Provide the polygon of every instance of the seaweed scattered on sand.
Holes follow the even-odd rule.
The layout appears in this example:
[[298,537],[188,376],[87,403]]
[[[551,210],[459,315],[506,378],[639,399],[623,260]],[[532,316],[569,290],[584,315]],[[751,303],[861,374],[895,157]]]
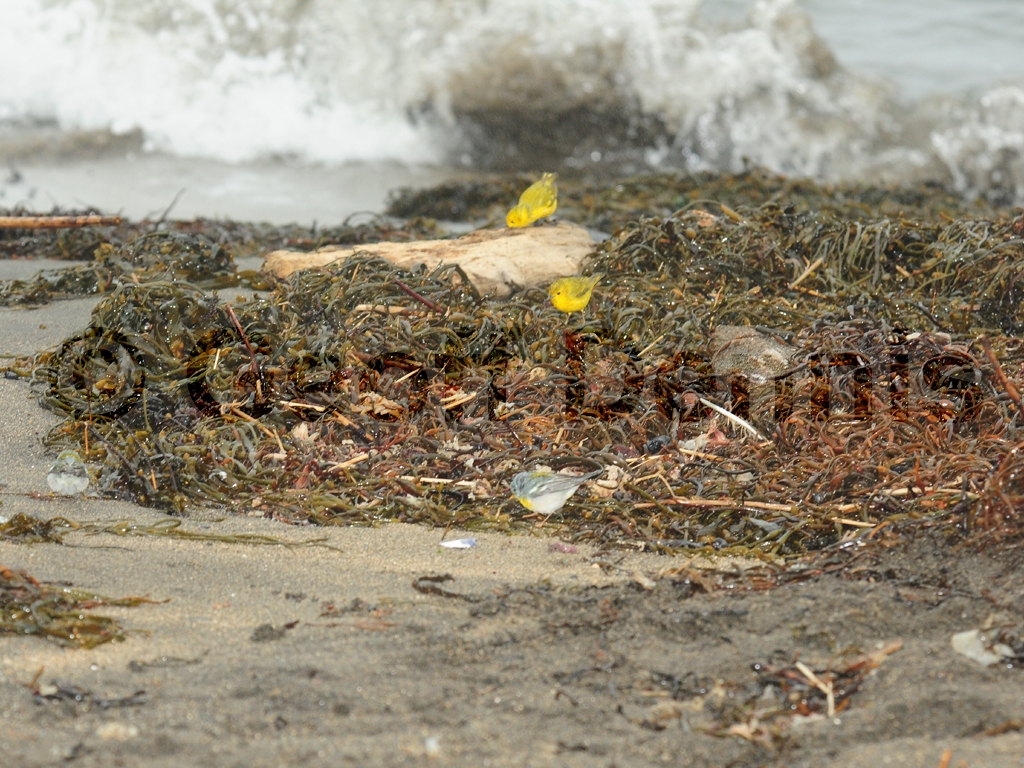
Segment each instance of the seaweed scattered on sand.
[[[697,548],[774,559],[869,540],[893,522],[944,519],[963,534],[1014,537],[1024,532],[1009,511],[1022,503],[1019,391],[1024,384],[1023,328],[1024,218],[1019,211],[984,211],[936,189],[901,192],[824,187],[756,173],[726,177],[656,177],[623,181],[574,204],[623,222],[585,263],[583,273],[604,275],[585,314],[570,325],[539,290],[525,290],[508,299],[480,298],[455,267],[408,271],[360,253],[322,270],[296,273],[262,298],[230,304],[192,284],[164,279],[124,280],[97,305],[89,328],[35,361],[44,403],[67,417],[48,437],[51,445],[72,447],[101,470],[97,487],[106,494],[173,510],[206,503],[295,523],[342,524],[397,520],[478,530],[543,529],[574,541],[629,542],[654,550]],[[576,464],[612,468],[555,516],[529,515],[508,497],[507,481],[524,466]],[[786,367],[764,375],[753,364],[724,370],[719,330],[738,325],[786,352]],[[746,420],[769,439],[760,441],[715,412],[712,404]]]
[[669,694],[668,699],[652,707],[638,723],[652,730],[662,730],[685,712],[700,713],[711,718],[711,723],[696,727],[712,736],[740,738],[770,749],[782,747],[792,736],[792,730],[803,717],[813,716],[833,718],[846,710],[868,675],[904,645],[897,639],[867,653],[847,652],[831,662],[826,669],[812,667],[800,660],[780,658],[785,654],[777,650],[773,659],[753,665],[754,681],[746,683],[710,679],[693,673],[681,675],[658,672],[651,672],[651,689]]
[[[432,219],[415,218],[399,223],[374,215],[370,221],[345,223],[327,228],[249,224],[213,220],[137,222],[124,221],[117,226],[88,226],[71,229],[36,229],[0,228],[0,258],[53,258],[85,263],[42,271],[33,278],[0,281],[0,306],[38,306],[56,299],[110,293],[122,284],[160,280],[190,282],[207,289],[245,285],[255,289],[268,287],[257,272],[236,271],[234,259],[280,248],[309,251],[327,245],[349,245],[386,240],[403,241],[441,237],[444,233]],[[0,211],[0,215],[30,216],[23,211]]]
[[171,538],[183,540],[266,546],[336,548],[326,543],[324,537],[295,541],[267,535],[252,534],[206,533],[183,528],[179,519],[166,519],[148,524],[131,521],[100,522],[76,522],[63,517],[43,519],[20,513],[0,525],[0,540],[21,543],[50,543],[63,544],[66,531],[76,531],[89,535],[106,534],[111,535]]
[[29,544],[34,543],[63,543],[63,531],[72,526],[72,522],[62,517],[43,519],[23,513],[18,513],[0,524],[0,541]]
[[125,282],[147,282],[161,279],[191,282],[201,286],[214,287],[234,281],[235,268],[231,256],[221,247],[205,238],[168,232],[159,232],[138,237],[118,248],[106,243],[97,245],[93,262],[73,267],[41,271],[36,277],[26,280],[12,280],[0,282],[0,306],[44,304],[56,297],[104,294]]
[[[89,690],[70,683],[54,680],[47,684],[40,684],[38,679],[31,683],[29,687],[37,704],[41,704],[46,701],[70,702],[83,707],[84,711],[90,711],[94,709],[105,710],[117,708],[140,706],[148,703],[148,697],[146,691],[140,690],[126,696],[118,697],[101,697]],[[114,728],[111,732],[119,732]]]
[[109,598],[67,586],[41,583],[24,571],[17,571],[0,566],[0,634],[38,635],[64,645],[91,648],[106,642],[125,639],[126,633],[116,619],[85,612],[103,605],[132,607],[156,601],[143,597]]

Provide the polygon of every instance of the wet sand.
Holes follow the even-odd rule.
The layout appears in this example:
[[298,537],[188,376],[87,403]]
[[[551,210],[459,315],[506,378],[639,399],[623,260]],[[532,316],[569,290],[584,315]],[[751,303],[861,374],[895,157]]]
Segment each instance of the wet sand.
[[[688,582],[660,576],[690,559],[628,552],[554,552],[544,536],[478,534],[474,550],[440,549],[442,531],[394,523],[374,528],[301,528],[201,509],[185,516],[184,527],[215,534],[256,533],[297,541],[322,537],[335,549],[278,547],[71,533],[62,545],[0,543],[0,565],[110,596],[147,595],[162,603],[95,611],[122,620],[129,639],[90,650],[67,649],[34,637],[0,636],[0,765],[7,766],[341,766],[446,765],[539,766],[987,766],[1022,766],[1024,701],[1020,670],[983,667],[952,652],[950,634],[980,625],[998,603],[1019,622],[1024,602],[1016,566],[1001,558],[978,553],[936,534],[864,553],[853,567],[769,591],[701,591]],[[771,746],[705,734],[727,704],[707,697],[673,701],[666,681],[692,674],[727,684],[752,685],[754,663],[795,657],[821,669],[848,647],[867,651],[896,639],[905,644],[867,678],[847,709],[834,717],[804,718]],[[120,501],[51,498],[44,476],[51,460],[41,441],[57,418],[39,407],[24,381],[0,380],[2,515],[63,516],[78,521],[158,521],[164,514]],[[86,323],[92,300],[75,300],[35,310],[2,310],[0,351],[21,355],[56,344]],[[39,673],[38,685],[70,684],[108,701],[145,691],[134,706],[35,699],[28,686]],[[416,590],[413,582],[430,574],[452,576],[442,587],[459,597]],[[0,262],[0,278],[26,270],[25,262]],[[738,564],[720,561],[715,567],[733,572]]]
[[0,208],[24,207],[44,214],[56,206],[66,209],[92,208],[138,220],[160,218],[165,212],[177,219],[201,217],[263,222],[275,224],[333,225],[356,213],[383,210],[390,190],[404,186],[427,187],[452,177],[452,169],[384,162],[352,163],[329,167],[266,161],[243,164],[229,164],[203,159],[176,158],[158,154],[136,153],[92,156],[79,151],[66,158],[11,155],[0,141]]

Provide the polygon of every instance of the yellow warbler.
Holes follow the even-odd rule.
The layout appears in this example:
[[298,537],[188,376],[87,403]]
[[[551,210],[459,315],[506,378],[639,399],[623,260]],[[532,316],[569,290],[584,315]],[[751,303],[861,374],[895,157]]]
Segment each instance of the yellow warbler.
[[539,181],[534,183],[524,191],[520,197],[518,204],[508,211],[506,221],[508,227],[524,227],[538,220],[553,214],[557,208],[557,193],[556,174],[546,172]]
[[602,278],[601,274],[588,277],[577,276],[560,278],[556,280],[549,286],[548,294],[555,308],[566,313],[581,311],[589,304],[594,286]]

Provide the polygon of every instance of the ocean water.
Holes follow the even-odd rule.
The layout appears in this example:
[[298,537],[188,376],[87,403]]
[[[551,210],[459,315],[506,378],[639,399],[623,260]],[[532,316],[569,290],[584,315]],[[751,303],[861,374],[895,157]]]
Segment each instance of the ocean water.
[[[591,173],[676,169],[737,171],[750,164],[817,179],[907,182],[934,181],[1003,203],[1024,203],[1024,3],[1012,0],[505,0],[7,0],[0,35],[0,157],[13,167],[65,167],[95,157],[200,159],[237,176],[233,168],[277,166],[331,170],[346,166],[457,170],[520,169]],[[0,207],[26,197],[9,182],[26,174],[13,172],[0,191]]]

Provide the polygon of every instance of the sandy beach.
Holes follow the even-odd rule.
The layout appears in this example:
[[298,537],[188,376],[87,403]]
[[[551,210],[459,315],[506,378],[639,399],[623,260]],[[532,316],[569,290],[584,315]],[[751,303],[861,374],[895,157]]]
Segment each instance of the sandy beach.
[[[71,532],[63,545],[0,543],[0,565],[111,597],[146,595],[158,602],[133,608],[102,607],[93,611],[122,621],[128,639],[87,650],[64,648],[36,637],[0,636],[0,764],[14,766],[338,766],[342,765],[639,766],[1019,766],[1024,749],[1020,720],[1024,702],[1016,669],[987,668],[952,652],[950,634],[975,627],[999,609],[1019,620],[1022,608],[1017,565],[927,532],[865,548],[843,566],[764,593],[734,578],[727,590],[689,575],[689,558],[561,546],[545,536],[478,534],[475,549],[441,549],[439,543],[462,533],[401,524],[317,529],[246,517],[226,517],[207,511],[182,518],[182,528],[213,534],[260,534],[296,542],[319,538],[331,548],[266,546]],[[882,659],[841,713],[794,718],[780,740],[710,733],[757,678],[751,665],[797,659],[820,671],[852,648],[866,653],[899,640],[903,647]],[[161,513],[122,502],[51,496],[44,477],[52,458],[41,441],[57,417],[41,409],[24,380],[0,381],[2,514],[145,523],[166,519]],[[2,310],[3,353],[20,355],[51,346],[87,322],[92,299],[57,302],[36,310]],[[0,262],[0,278],[23,275],[26,262]],[[723,558],[710,566],[729,575],[740,566]]]
[[[1024,106],[1021,0],[919,3],[872,0],[514,0],[506,3],[325,0],[19,0],[6,6],[0,42],[0,215],[83,217],[90,222],[0,222],[0,678],[0,768],[222,768],[448,766],[539,768],[1024,768]],[[587,478],[562,509],[521,503],[519,473],[551,471]],[[56,496],[46,475],[61,460],[91,481],[84,494]]]

